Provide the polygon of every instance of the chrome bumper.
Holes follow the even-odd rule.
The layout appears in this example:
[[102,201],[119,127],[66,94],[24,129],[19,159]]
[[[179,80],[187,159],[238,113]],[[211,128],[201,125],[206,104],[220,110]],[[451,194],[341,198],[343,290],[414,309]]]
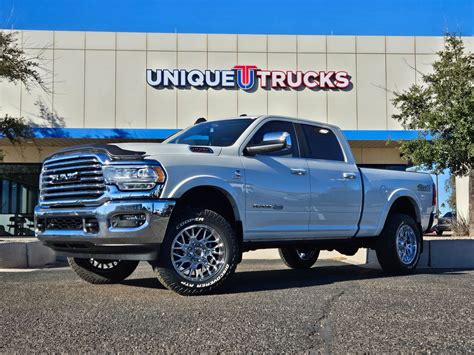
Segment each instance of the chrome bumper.
[[[175,201],[161,200],[145,200],[135,201],[110,201],[100,206],[95,207],[51,208],[40,206],[35,207],[35,233],[38,239],[61,255],[81,257],[92,257],[113,258],[120,254],[122,260],[128,259],[151,260],[156,257],[156,246],[160,245],[164,238],[171,213],[175,205]],[[48,229],[42,230],[38,228],[38,220],[64,217],[96,218],[98,225],[98,232],[87,232],[85,228],[72,230],[62,229]],[[123,214],[136,214],[138,213],[145,214],[146,218],[144,224],[138,227],[128,228],[114,228],[111,224],[111,219],[114,215]],[[154,255],[150,255],[151,251],[154,251]],[[132,255],[136,253],[145,255]]]

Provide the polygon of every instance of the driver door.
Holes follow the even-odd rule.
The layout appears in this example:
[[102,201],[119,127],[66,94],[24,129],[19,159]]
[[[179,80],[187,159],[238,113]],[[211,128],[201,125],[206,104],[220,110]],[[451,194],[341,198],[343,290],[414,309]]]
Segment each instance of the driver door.
[[286,148],[275,152],[260,154],[254,156],[242,155],[242,162],[245,170],[246,226],[245,234],[248,239],[261,240],[272,238],[286,239],[307,235],[310,215],[310,181],[306,159],[300,157],[294,124],[290,121],[278,120],[273,120],[263,123],[246,146],[262,145],[265,137],[274,137],[278,135],[286,136]]

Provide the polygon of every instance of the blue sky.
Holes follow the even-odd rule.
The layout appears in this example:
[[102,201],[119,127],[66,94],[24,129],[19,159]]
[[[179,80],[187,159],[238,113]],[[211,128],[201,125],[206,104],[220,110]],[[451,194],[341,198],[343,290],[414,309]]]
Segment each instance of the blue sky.
[[245,33],[268,34],[385,35],[407,35],[428,36],[441,35],[446,31],[456,31],[465,36],[473,36],[474,10],[474,0],[315,0],[311,1],[285,0],[243,0],[237,1],[181,0],[39,0],[0,0],[0,28],[47,30],[113,31],[204,33]]

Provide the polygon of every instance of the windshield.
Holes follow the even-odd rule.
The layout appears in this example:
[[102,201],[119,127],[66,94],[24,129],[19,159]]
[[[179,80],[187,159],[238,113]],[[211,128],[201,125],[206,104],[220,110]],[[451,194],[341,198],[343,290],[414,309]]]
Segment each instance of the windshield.
[[226,119],[228,120],[212,121],[198,124],[180,132],[164,141],[164,143],[173,144],[182,144],[206,146],[231,146],[252,122],[252,119]]

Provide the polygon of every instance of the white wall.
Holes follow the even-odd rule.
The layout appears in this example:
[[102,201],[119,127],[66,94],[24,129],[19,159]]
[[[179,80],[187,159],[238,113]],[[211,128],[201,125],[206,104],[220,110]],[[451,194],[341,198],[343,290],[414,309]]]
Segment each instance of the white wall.
[[[243,114],[280,114],[303,117],[336,124],[345,129],[401,129],[400,125],[390,117],[394,112],[391,101],[394,90],[403,90],[420,79],[415,70],[427,71],[444,43],[442,37],[329,36],[225,35],[42,31],[17,31],[18,41],[29,55],[38,55],[43,73],[52,93],[48,95],[38,88],[28,91],[20,85],[0,82],[0,114],[8,113],[41,123],[37,101],[43,102],[49,110],[64,119],[66,127],[105,128],[182,128],[194,122],[197,117],[215,118]],[[146,84],[145,68],[167,68],[228,69],[237,64],[254,64],[263,69],[302,70],[347,70],[352,77],[353,87],[350,91],[272,90],[268,91],[260,89],[251,93],[240,90],[154,89]],[[471,36],[465,40],[467,46],[472,52],[473,42]]]
[[455,182],[456,180],[456,207],[458,216],[461,216],[465,218],[469,218],[470,213],[469,208],[469,175],[464,177],[456,177]]

